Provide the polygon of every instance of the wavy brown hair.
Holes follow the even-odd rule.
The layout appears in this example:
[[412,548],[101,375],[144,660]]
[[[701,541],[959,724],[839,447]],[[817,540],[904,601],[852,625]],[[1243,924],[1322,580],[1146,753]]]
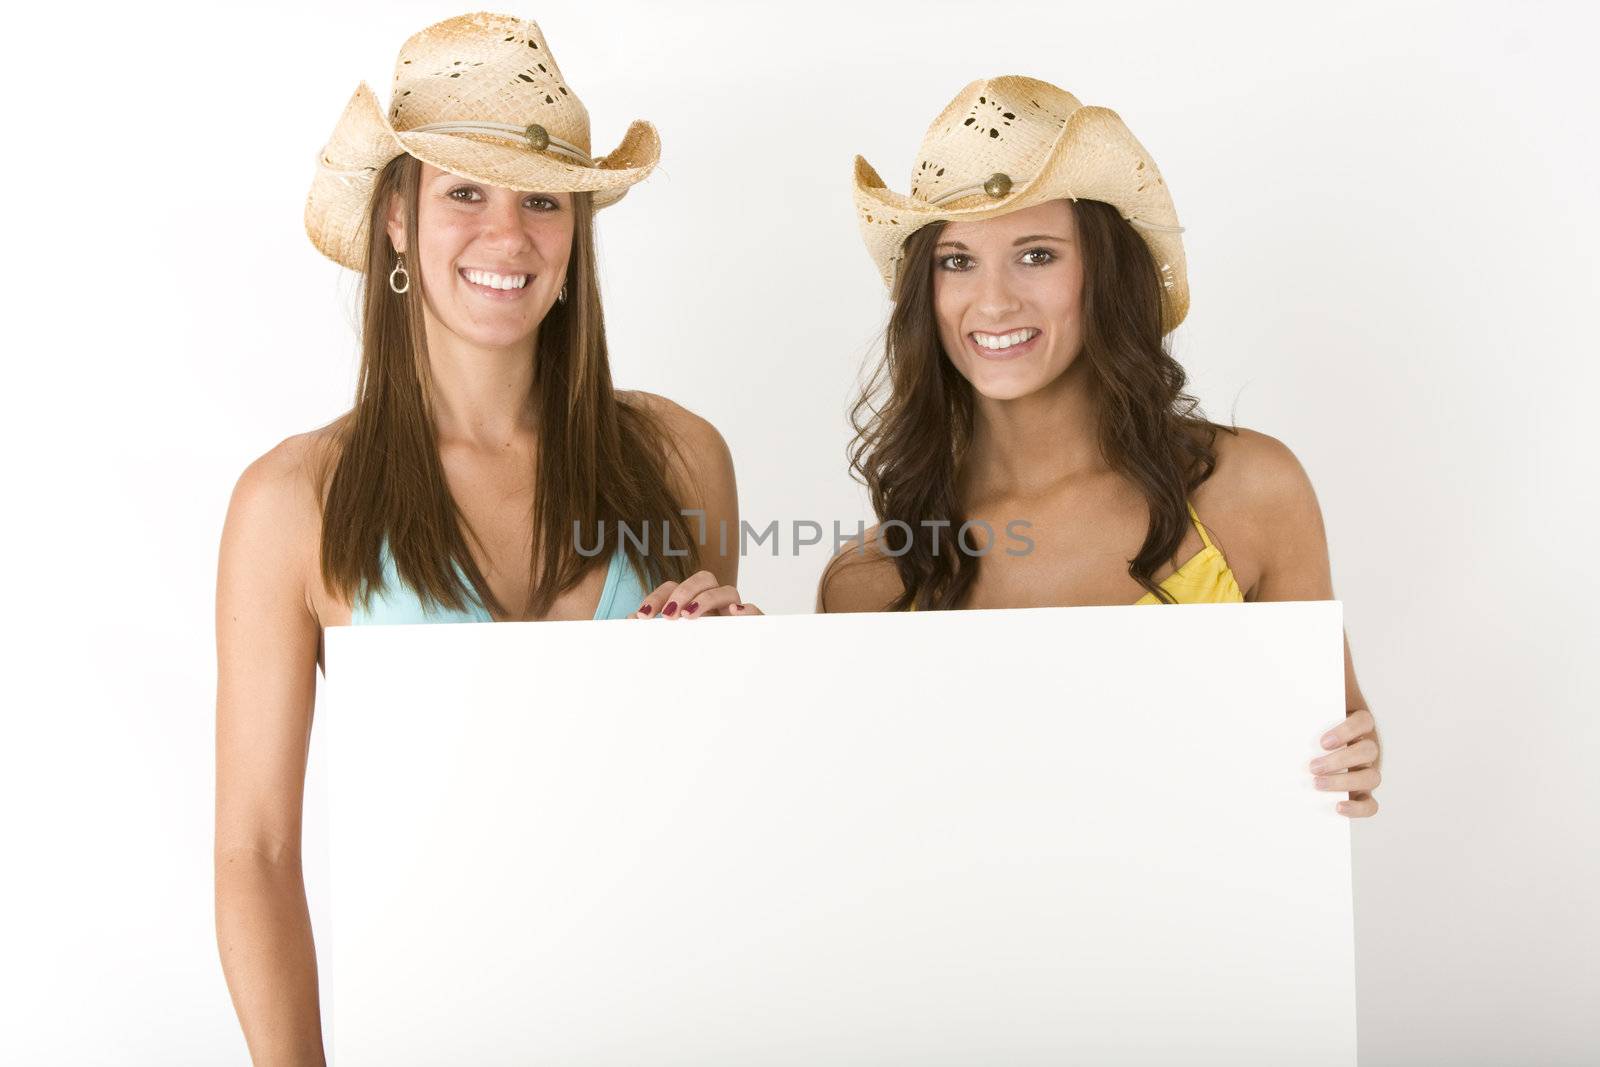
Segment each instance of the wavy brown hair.
[[[1151,516],[1144,541],[1127,572],[1162,603],[1174,600],[1153,578],[1159,565],[1174,557],[1189,527],[1188,495],[1216,469],[1215,436],[1220,428],[1200,414],[1196,399],[1185,394],[1186,374],[1163,342],[1160,275],[1145,242],[1113,206],[1094,200],[1070,201],[1084,263],[1083,300],[1085,323],[1082,351],[1099,414],[1099,447],[1108,464],[1140,489]],[[973,438],[974,390],[945,355],[939,339],[933,292],[934,250],[945,223],[918,228],[906,241],[882,358],[850,412],[856,434],[849,449],[851,471],[867,486],[880,525],[896,519],[910,527],[909,547],[894,559],[903,589],[889,610],[959,608],[973,586],[982,559],[959,549],[952,536],[938,538],[922,521],[947,520],[953,532],[967,519],[958,489],[962,462]]]
[[[361,360],[353,408],[335,422],[323,472],[321,571],[327,587],[363,604],[383,580],[379,546],[387,538],[398,576],[421,595],[458,611],[474,599],[494,614],[512,615],[494,596],[467,546],[467,536],[479,540],[449,492],[437,444],[420,280],[404,296],[393,293],[385,280],[397,255],[386,230],[386,207],[393,193],[401,198],[406,233],[416,235],[421,163],[403,152],[380,171],[367,212],[370,234],[362,296]],[[673,555],[661,552],[652,532],[648,554],[628,537],[620,546],[650,586],[686,577],[700,566],[698,546],[667,481],[666,431],[648,411],[620,401],[613,391],[597,277],[591,194],[571,193],[574,227],[564,302],[555,303],[540,325],[533,358],[539,441],[534,477],[530,595],[521,615],[539,618],[594,567],[607,565],[622,522],[670,533]],[[592,529],[603,551],[580,555],[575,534],[588,541]]]

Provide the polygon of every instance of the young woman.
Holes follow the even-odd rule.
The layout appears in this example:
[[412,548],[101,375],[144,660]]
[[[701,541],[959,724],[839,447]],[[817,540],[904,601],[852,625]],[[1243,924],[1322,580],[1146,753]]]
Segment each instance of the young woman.
[[[1112,110],[1082,106],[1070,93],[1029,77],[1003,77],[969,84],[928,127],[908,196],[891,192],[864,159],[856,160],[855,195],[861,229],[894,300],[883,364],[856,406],[852,467],[868,486],[879,524],[829,562],[818,591],[819,612],[1331,599],[1330,567],[1320,510],[1306,473],[1286,446],[1265,434],[1210,423],[1183,392],[1185,374],[1163,343],[1187,312],[1188,290],[1176,212],[1156,164]],[[1374,720],[1360,693],[1346,641],[1346,719],[1321,738],[1327,753],[1309,765],[1318,788],[1350,794],[1336,809],[1351,818],[1375,814],[1380,755]]]
[[734,473],[727,447],[713,426],[664,398],[613,392],[595,267],[592,215],[650,172],[660,151],[653,127],[636,121],[613,153],[591,159],[587,113],[563,78],[534,22],[471,14],[424,29],[401,48],[389,116],[362,83],[321,155],[306,209],[306,229],[318,250],[365,276],[360,379],[353,409],[327,426],[286,439],[243,471],[230,502],[221,543],[217,601],[216,920],[220,953],[237,1012],[255,1062],[322,1061],[316,965],[300,864],[300,828],[306,755],[324,627],[351,624],[644,617],[693,618],[733,611],[738,557],[699,544],[697,508],[710,528],[738,522]]

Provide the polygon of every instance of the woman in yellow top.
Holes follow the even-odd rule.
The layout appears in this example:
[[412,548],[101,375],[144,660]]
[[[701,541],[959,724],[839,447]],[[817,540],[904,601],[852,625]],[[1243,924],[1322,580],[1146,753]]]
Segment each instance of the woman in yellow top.
[[[1323,523],[1309,479],[1288,447],[1267,435],[1208,422],[1184,391],[1185,373],[1163,343],[1188,310],[1185,259],[1174,205],[1155,162],[1112,110],[1088,106],[1050,83],[1013,75],[970,83],[932,122],[918,153],[908,196],[891,192],[864,159],[856,158],[855,197],[861,233],[894,298],[883,362],[856,406],[851,465],[870,491],[879,524],[830,562],[818,589],[819,612],[1331,599],[1333,594]],[[1321,739],[1328,752],[1309,766],[1319,788],[1350,793],[1336,808],[1352,818],[1375,813],[1380,753],[1375,725],[1358,688],[1346,643],[1347,718]]]

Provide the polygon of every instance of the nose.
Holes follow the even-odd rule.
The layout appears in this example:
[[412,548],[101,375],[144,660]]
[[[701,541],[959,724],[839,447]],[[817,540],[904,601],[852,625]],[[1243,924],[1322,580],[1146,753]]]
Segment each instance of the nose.
[[522,255],[532,248],[532,241],[526,229],[526,218],[521,205],[522,199],[526,194],[516,194],[492,197],[491,202],[480,217],[482,221],[481,243],[510,258]]
[[980,267],[979,288],[975,308],[990,325],[1002,326],[1006,317],[1020,309],[1021,302],[1011,285],[1011,280],[1007,271],[994,266]]

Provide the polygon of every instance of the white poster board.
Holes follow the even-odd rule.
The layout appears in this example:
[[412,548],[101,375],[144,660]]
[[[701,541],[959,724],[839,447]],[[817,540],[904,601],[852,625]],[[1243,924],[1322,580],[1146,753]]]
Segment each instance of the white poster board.
[[784,1065],[855,1064],[1355,1064],[1356,1034],[1349,825],[1307,772],[1321,732],[1344,716],[1341,605],[1323,602],[717,619],[330,628],[327,633],[329,759],[333,948],[322,952],[338,1067],[427,1063]]

